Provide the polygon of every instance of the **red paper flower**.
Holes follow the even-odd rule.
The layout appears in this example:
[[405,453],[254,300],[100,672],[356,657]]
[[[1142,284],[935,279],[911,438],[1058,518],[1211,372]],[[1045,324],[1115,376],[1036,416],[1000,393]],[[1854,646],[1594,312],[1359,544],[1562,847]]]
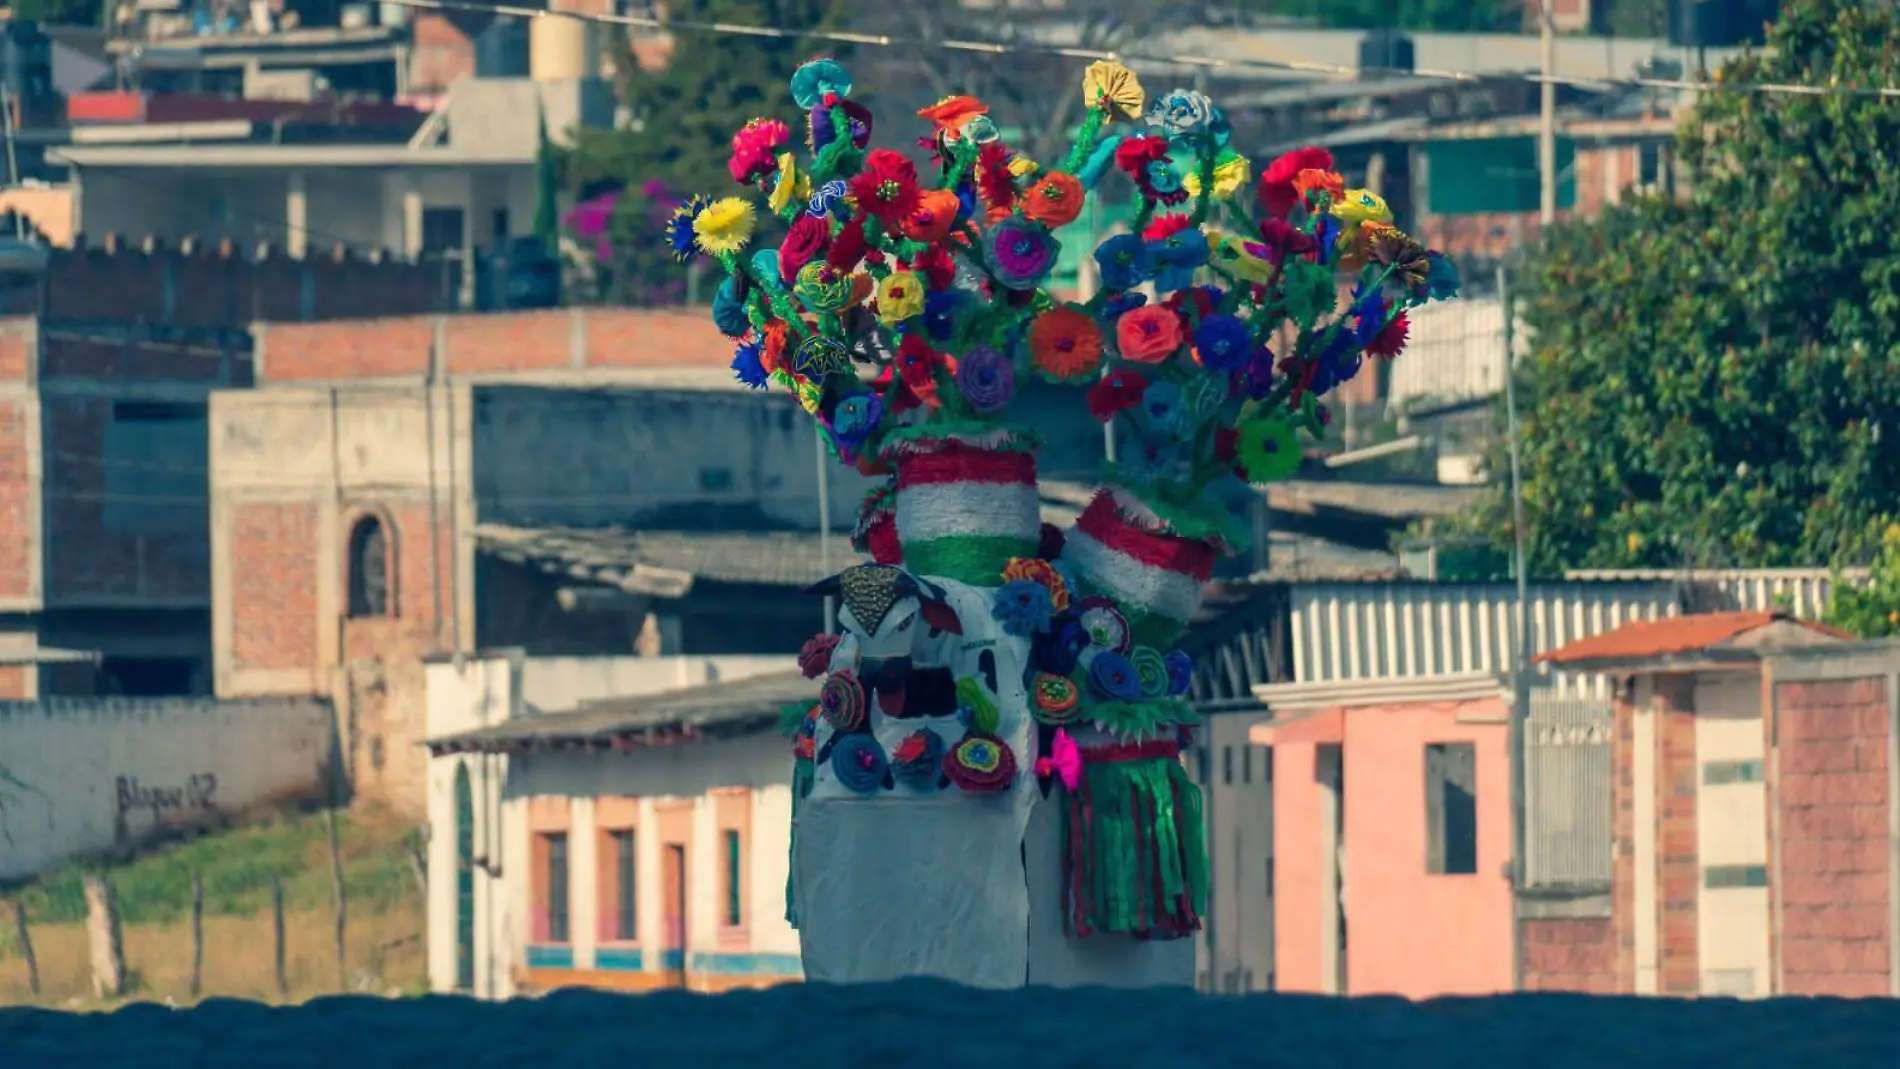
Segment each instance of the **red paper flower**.
[[878,219],[887,229],[896,230],[905,219],[918,209],[921,197],[915,167],[908,158],[892,150],[880,149],[868,153],[861,172],[850,180],[849,188],[860,210]]
[[1150,242],[1161,242],[1172,236],[1185,230],[1192,229],[1195,225],[1188,215],[1180,213],[1171,213],[1161,215],[1152,220],[1142,234],[1144,240]]
[[1268,259],[1277,265],[1283,264],[1288,256],[1311,256],[1319,251],[1317,243],[1311,235],[1279,218],[1269,218],[1261,223],[1259,228],[1262,244],[1269,252]]
[[829,671],[832,654],[840,640],[837,635],[821,634],[810,638],[802,647],[797,657],[797,662],[801,672],[806,679],[815,679]]
[[784,123],[774,119],[754,118],[732,136],[728,170],[735,182],[744,185],[750,185],[775,171],[777,166],[776,158],[779,152],[790,140],[790,130]]
[[1164,306],[1172,310],[1178,315],[1185,315],[1191,301],[1196,317],[1205,318],[1214,314],[1216,307],[1216,295],[1218,291],[1206,286],[1196,286],[1191,288],[1176,291],[1164,302]]
[[789,286],[800,269],[825,250],[830,238],[828,224],[822,219],[802,212],[789,230],[779,249],[779,264],[782,281]]
[[826,254],[826,263],[839,272],[852,272],[864,258],[868,245],[862,221],[854,219],[833,236]]
[[1149,384],[1145,377],[1134,371],[1116,371],[1101,379],[1088,391],[1086,402],[1091,415],[1099,422],[1106,423],[1118,413],[1131,409],[1140,404],[1143,395]]
[[1148,165],[1167,159],[1170,144],[1166,138],[1156,135],[1144,135],[1124,139],[1115,149],[1115,163],[1118,168],[1139,184],[1145,182]]
[[1007,210],[1013,206],[1017,195],[1013,177],[1009,170],[1009,153],[1001,142],[989,142],[980,149],[976,167],[976,182],[979,194],[985,206],[993,212]]
[[956,266],[951,253],[946,249],[939,247],[925,251],[911,260],[910,269],[924,277],[932,291],[947,291],[952,287],[956,276]]
[[940,403],[937,392],[936,372],[946,366],[942,355],[930,349],[920,335],[913,333],[905,336],[899,348],[895,365],[904,387],[919,403],[932,408],[938,407]]
[[1024,215],[1054,231],[1074,221],[1081,212],[1086,194],[1080,181],[1073,176],[1059,172],[1051,172],[1043,177],[1027,194]]
[[1409,321],[1405,312],[1400,311],[1389,320],[1379,334],[1366,344],[1365,353],[1391,360],[1403,351],[1409,339]]
[[1308,170],[1330,170],[1334,162],[1332,154],[1324,148],[1307,147],[1292,151],[1276,159],[1262,174],[1257,184],[1256,195],[1262,211],[1270,218],[1283,217],[1299,204],[1300,194],[1293,184],[1301,172]]
[[1123,314],[1117,322],[1117,346],[1123,359],[1144,363],[1161,363],[1182,346],[1183,333],[1180,319],[1173,311],[1163,307],[1143,306]]

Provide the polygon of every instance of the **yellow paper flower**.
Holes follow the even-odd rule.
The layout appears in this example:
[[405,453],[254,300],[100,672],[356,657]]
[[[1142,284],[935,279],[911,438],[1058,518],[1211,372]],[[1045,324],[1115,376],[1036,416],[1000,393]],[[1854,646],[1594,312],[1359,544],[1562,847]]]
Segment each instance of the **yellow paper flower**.
[[925,284],[914,272],[900,270],[891,272],[879,285],[877,291],[877,309],[879,319],[886,324],[893,325],[922,314],[925,307]]
[[796,159],[790,152],[779,155],[777,162],[777,180],[768,200],[768,207],[775,214],[780,214],[795,201],[801,203],[809,199],[809,180],[798,170]]
[[747,200],[730,196],[716,201],[700,211],[693,221],[693,226],[696,242],[700,249],[709,255],[720,256],[738,253],[749,241],[755,225],[755,210]]
[[1019,179],[1028,177],[1037,173],[1041,169],[1036,162],[1025,155],[1018,154],[1009,161],[1008,168],[1012,176]]
[[1216,270],[1243,281],[1265,284],[1271,282],[1275,274],[1275,267],[1271,262],[1247,251],[1241,238],[1229,236],[1221,239],[1215,244],[1209,262]]
[[1142,115],[1145,103],[1145,93],[1136,75],[1122,64],[1111,61],[1097,61],[1086,69],[1083,82],[1085,101],[1090,106],[1100,105],[1106,110],[1111,121],[1116,119],[1133,120]]
[[[1217,165],[1214,170],[1213,197],[1218,200],[1227,199],[1247,184],[1251,178],[1250,161],[1245,157],[1237,157]],[[1196,197],[1200,196],[1200,179],[1198,168],[1193,168],[1183,177],[1183,187],[1190,196]]]

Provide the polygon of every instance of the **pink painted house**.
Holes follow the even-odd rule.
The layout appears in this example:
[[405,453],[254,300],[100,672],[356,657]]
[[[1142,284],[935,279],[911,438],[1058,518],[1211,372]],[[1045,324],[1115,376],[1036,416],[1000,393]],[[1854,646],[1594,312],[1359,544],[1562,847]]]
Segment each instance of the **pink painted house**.
[[1272,751],[1275,963],[1278,990],[1338,994],[1393,994],[1413,998],[1496,993],[1514,988],[1513,898],[1507,870],[1512,845],[1508,740],[1509,696],[1495,676],[1477,675],[1270,685],[1256,689],[1274,718],[1251,729],[1250,742]]

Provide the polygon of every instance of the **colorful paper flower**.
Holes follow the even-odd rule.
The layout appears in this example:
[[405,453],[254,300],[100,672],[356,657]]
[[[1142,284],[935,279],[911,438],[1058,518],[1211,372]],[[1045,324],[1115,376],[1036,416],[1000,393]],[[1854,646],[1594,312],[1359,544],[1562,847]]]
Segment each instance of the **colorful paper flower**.
[[790,130],[785,123],[769,118],[754,118],[746,123],[731,139],[731,153],[728,163],[728,170],[734,181],[742,185],[750,185],[773,172],[777,166],[779,150],[790,141]]
[[852,732],[862,726],[865,720],[868,701],[864,687],[852,671],[843,670],[830,673],[820,692],[819,704],[828,722],[839,732]]
[[980,735],[965,736],[944,758],[944,773],[959,788],[971,793],[995,793],[1007,788],[1018,773],[1014,754],[1002,739]]
[[829,228],[823,219],[802,213],[792,224],[778,250],[776,275],[783,283],[790,284],[804,266],[823,253],[830,239]]
[[833,740],[830,764],[834,775],[841,786],[856,793],[868,794],[884,786],[889,773],[888,763],[874,736],[867,732],[840,735]]
[[1180,478],[1186,458],[1178,441],[1157,435],[1140,437],[1117,456],[1117,465],[1124,476],[1132,482],[1152,485],[1172,482]]
[[1215,270],[1240,281],[1263,285],[1269,284],[1277,278],[1280,272],[1275,262],[1266,257],[1266,248],[1231,235],[1222,238],[1211,251],[1209,263]]
[[1086,402],[1091,415],[1099,422],[1106,423],[1118,414],[1138,406],[1149,384],[1144,376],[1130,370],[1116,370],[1098,381],[1088,392]]
[[712,319],[717,330],[731,338],[740,338],[752,328],[745,304],[737,297],[734,280],[728,278],[721,282],[714,295],[711,310]]
[[[1344,184],[1342,176],[1330,170],[1310,168],[1301,172],[1293,178],[1293,187],[1305,203],[1315,209],[1322,209],[1344,197]],[[1323,194],[1323,201],[1315,199],[1311,194]]]
[[940,241],[949,234],[955,225],[962,204],[955,192],[947,190],[927,190],[920,193],[917,207],[905,218],[901,226],[902,235],[912,241],[928,244]]
[[1155,270],[1154,256],[1149,246],[1141,237],[1131,234],[1119,234],[1108,239],[1098,246],[1093,255],[1096,262],[1102,287],[1111,290],[1126,290],[1135,288],[1150,278]]
[[1052,172],[1042,177],[1024,196],[1023,213],[1029,219],[1053,230],[1067,225],[1078,218],[1084,205],[1086,195],[1079,180],[1071,175],[1060,172]]
[[917,403],[933,408],[940,406],[936,373],[944,365],[941,355],[929,348],[917,334],[907,334],[900,344],[895,366],[901,382]]
[[922,728],[905,737],[891,754],[891,768],[897,779],[916,785],[935,781],[942,773],[941,765],[945,754],[945,745],[941,736],[929,728]]
[[[837,103],[837,108],[845,117],[849,136],[854,146],[861,149],[869,144],[873,127],[873,117],[869,110],[856,102],[844,100]],[[836,128],[831,108],[822,106],[810,110],[808,117],[808,142],[812,152],[817,153],[839,136],[839,132]]]
[[683,263],[691,260],[699,250],[694,225],[695,217],[711,203],[706,197],[694,196],[674,210],[665,226],[664,233],[669,249],[676,260]]
[[[1230,152],[1224,152],[1214,168],[1212,192],[1213,200],[1227,200],[1247,184],[1251,176],[1251,163],[1246,157]],[[1183,187],[1190,196],[1197,197],[1201,195],[1199,168],[1190,168],[1183,179]]]
[[1219,115],[1218,109],[1205,94],[1193,90],[1177,89],[1152,101],[1147,114],[1147,123],[1163,130],[1171,137],[1179,139],[1190,138],[1207,131]]
[[1044,558],[1011,558],[1004,566],[1000,577],[1006,582],[1021,580],[1034,582],[1044,587],[1050,594],[1053,611],[1058,614],[1065,612],[1069,606],[1070,599],[1067,584],[1053,565]]
[[1129,626],[1124,616],[1109,598],[1092,597],[1085,600],[1078,606],[1080,623],[1089,637],[1091,647],[1123,653],[1128,647],[1129,637]]
[[1169,679],[1166,662],[1161,652],[1151,647],[1143,646],[1134,648],[1129,657],[1129,662],[1134,669],[1143,699],[1153,700],[1163,697],[1168,693]]
[[1238,459],[1250,482],[1258,484],[1284,479],[1297,472],[1302,459],[1296,430],[1288,421],[1276,416],[1254,418],[1237,428],[1239,435],[1237,443]]
[[1167,138],[1155,135],[1142,135],[1125,138],[1118,145],[1115,151],[1115,164],[1129,179],[1141,182],[1151,164],[1167,161],[1171,147]]
[[1132,121],[1141,115],[1145,101],[1145,93],[1136,75],[1122,64],[1111,61],[1096,61],[1085,69],[1083,84],[1084,102],[1086,106],[1103,108],[1110,120]]
[[797,655],[797,663],[802,675],[807,679],[816,679],[826,674],[829,669],[832,656],[840,640],[840,636],[828,634],[817,634],[805,642]]
[[825,253],[825,262],[837,271],[846,273],[853,272],[871,250],[862,219],[853,219],[832,235]]
[[1456,266],[1447,256],[1431,251],[1427,256],[1428,261],[1427,294],[1431,300],[1439,301],[1448,300],[1457,296],[1461,287],[1461,278]]
[[959,390],[972,409],[983,415],[994,414],[1005,407],[1014,394],[1014,376],[1010,361],[1000,353],[986,346],[976,346],[965,352],[959,359],[956,379]]
[[1056,674],[1047,671],[1036,674],[1031,687],[1031,714],[1039,723],[1058,725],[1073,721],[1080,706],[1081,691],[1066,674]]
[[965,294],[955,291],[932,289],[926,296],[926,303],[923,318],[926,334],[938,341],[948,341],[955,335],[959,313],[968,300]]
[[1202,366],[1211,372],[1226,374],[1244,369],[1250,361],[1254,348],[1252,336],[1246,325],[1234,317],[1223,315],[1211,315],[1202,319],[1194,334],[1195,355]]
[[826,102],[829,97],[844,98],[849,96],[853,85],[851,76],[839,63],[828,58],[810,60],[797,68],[789,82],[794,102],[802,109],[807,111]]
[[1033,367],[1046,378],[1056,382],[1078,382],[1094,375],[1100,367],[1104,343],[1100,329],[1089,315],[1068,306],[1056,306],[1038,315],[1031,324],[1028,337]]
[[799,170],[795,157],[790,153],[780,153],[777,162],[776,175],[768,201],[768,208],[775,216],[784,213],[794,202],[807,198],[810,194],[809,181]]
[[1205,233],[1184,216],[1167,216],[1155,221],[1144,235],[1148,240],[1156,266],[1154,277],[1156,288],[1165,291],[1184,289],[1192,286],[1195,271],[1209,262],[1210,247]]
[[1144,363],[1158,363],[1164,361],[1180,348],[1183,340],[1181,322],[1178,316],[1168,309],[1150,306],[1135,309],[1123,315],[1117,322],[1117,348],[1122,359]]
[[1134,667],[1127,658],[1111,650],[1101,650],[1089,665],[1089,682],[1095,693],[1108,700],[1124,702],[1137,702],[1143,697],[1140,682]]
[[876,298],[878,319],[888,325],[893,325],[921,314],[925,308],[926,291],[923,281],[910,271],[892,271],[878,285]]
[[874,392],[859,392],[840,400],[836,406],[831,421],[834,441],[846,452],[854,454],[875,431],[882,417],[884,409],[882,401]]
[[694,216],[692,226],[697,247],[709,255],[718,256],[736,253],[744,248],[751,238],[755,223],[755,211],[751,203],[741,198],[729,197],[714,201]]
[[1384,324],[1380,331],[1364,345],[1367,354],[1386,359],[1395,358],[1403,352],[1409,338],[1409,321],[1405,311],[1400,311]]
[[1014,580],[1001,585],[993,595],[992,616],[1008,634],[1024,637],[1044,631],[1049,627],[1053,611],[1053,601],[1048,590],[1040,584],[1030,580]]
[[1020,217],[1012,217],[1004,220],[991,229],[987,239],[990,256],[997,279],[1005,286],[1016,289],[1031,289],[1047,274],[1057,261],[1060,245],[1046,228]]
[[1188,429],[1181,387],[1174,382],[1164,379],[1150,384],[1142,395],[1139,410],[1143,427],[1149,430],[1151,436],[1179,435]]
[[852,276],[834,268],[828,263],[809,263],[799,270],[793,292],[811,312],[822,315],[839,313],[852,304]]
[[807,214],[822,219],[828,217],[841,217],[847,209],[848,184],[844,181],[834,179],[823,184],[812,192],[807,202]]
[[753,389],[765,389],[769,384],[769,373],[763,363],[762,343],[756,338],[746,338],[735,347],[734,357],[730,364],[736,380]]
[[1164,661],[1168,679],[1167,693],[1171,696],[1179,697],[1188,693],[1192,685],[1194,662],[1190,655],[1180,650],[1171,650],[1165,656]]
[[1301,195],[1294,182],[1302,171],[1313,170],[1329,171],[1334,165],[1333,156],[1328,150],[1316,147],[1305,147],[1285,154],[1273,161],[1262,174],[1256,186],[1256,198],[1261,211],[1270,219],[1283,219],[1299,206]]
[[921,199],[915,167],[907,157],[891,150],[879,149],[869,153],[859,174],[849,180],[849,189],[860,210],[878,219],[887,229],[897,230],[903,221],[918,208]]
[[1014,205],[1016,197],[1015,181],[1010,169],[1009,151],[999,142],[992,142],[983,146],[979,153],[975,176],[977,189],[984,205],[992,211],[1006,211]]

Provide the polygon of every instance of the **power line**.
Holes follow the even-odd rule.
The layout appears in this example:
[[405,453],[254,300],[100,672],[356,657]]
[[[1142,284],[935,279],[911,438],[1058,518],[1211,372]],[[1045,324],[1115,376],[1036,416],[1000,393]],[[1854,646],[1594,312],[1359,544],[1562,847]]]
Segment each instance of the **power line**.
[[1114,51],[1075,47],[754,25],[632,15],[618,15],[562,11],[455,0],[389,0],[398,5],[420,10],[473,12],[531,19],[551,17],[645,29],[697,32],[759,38],[821,41],[847,45],[893,48],[924,48],[992,55],[1036,55],[1095,61],[1126,61],[1212,70],[1249,69],[1359,77],[1370,73],[1471,83],[1503,79],[1598,90],[1647,88],[1699,92],[1749,92],[1809,96],[1853,96],[1900,99],[1900,87],[1814,86],[1785,83],[1750,83],[1648,78],[1590,78],[1549,73],[1507,72],[1483,73],[1457,70],[1354,67],[1304,61],[1159,54],[1136,51]]

